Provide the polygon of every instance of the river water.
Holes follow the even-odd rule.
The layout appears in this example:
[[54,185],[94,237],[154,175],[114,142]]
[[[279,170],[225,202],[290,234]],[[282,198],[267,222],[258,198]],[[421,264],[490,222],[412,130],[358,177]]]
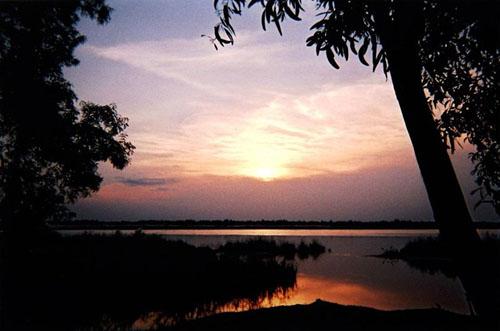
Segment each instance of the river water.
[[[145,230],[145,234],[156,234],[172,240],[181,240],[193,245],[215,247],[230,241],[242,241],[252,238],[263,237],[270,239],[295,243],[316,241],[325,246],[326,252],[315,259],[296,260],[297,270],[297,285],[289,291],[265,299],[258,306],[265,307],[280,305],[308,304],[318,299],[348,305],[360,305],[384,310],[438,307],[455,312],[468,314],[469,310],[464,291],[458,278],[450,278],[439,272],[431,274],[413,268],[402,261],[391,261],[369,256],[381,253],[384,248],[402,248],[406,243],[419,237],[437,236],[437,230],[292,230],[270,229],[198,229],[194,230]],[[227,311],[251,309],[243,304],[219,307],[218,311]],[[499,235],[499,230],[481,231],[481,235],[488,233]],[[62,231],[66,234],[72,234],[80,231]],[[91,232],[113,232],[108,230]]]

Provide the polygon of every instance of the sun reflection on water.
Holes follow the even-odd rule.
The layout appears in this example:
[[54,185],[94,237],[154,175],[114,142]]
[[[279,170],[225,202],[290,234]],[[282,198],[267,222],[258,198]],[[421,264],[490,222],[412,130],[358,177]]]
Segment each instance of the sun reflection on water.
[[183,321],[197,319],[210,316],[215,314],[233,312],[239,312],[263,308],[273,307],[283,305],[287,305],[290,299],[294,296],[297,286],[291,287],[280,287],[271,293],[267,293],[257,298],[245,298],[239,299],[226,303],[222,303],[212,302],[200,305],[193,310],[187,312],[183,312],[175,314],[167,314],[164,312],[151,312],[142,316],[132,324],[132,329],[137,330],[147,330],[154,329],[160,326],[171,326]]
[[191,320],[205,317],[220,313],[237,312],[287,305],[310,304],[318,299],[348,305],[362,305],[385,310],[405,306],[406,299],[400,294],[383,289],[373,288],[359,283],[325,278],[301,273],[297,275],[297,282],[294,287],[280,288],[272,293],[268,293],[256,299],[239,299],[223,304],[213,302],[201,305],[190,311],[182,314],[168,315],[162,312],[152,312],[143,316],[132,324],[132,328],[145,330],[161,326],[173,325],[183,320]]

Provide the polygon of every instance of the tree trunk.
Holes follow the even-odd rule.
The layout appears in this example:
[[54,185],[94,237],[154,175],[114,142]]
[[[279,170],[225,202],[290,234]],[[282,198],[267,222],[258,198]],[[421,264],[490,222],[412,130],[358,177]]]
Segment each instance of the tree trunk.
[[423,24],[422,4],[416,1],[402,1],[394,3],[396,10],[389,16],[384,2],[374,2],[373,6],[377,32],[386,53],[393,85],[412,144],[432,208],[435,220],[438,224],[440,235],[447,245],[458,276],[461,281],[467,296],[480,318],[490,326],[499,327],[498,318],[500,311],[500,271],[497,266],[498,253],[485,251],[480,243],[479,237],[473,226],[471,217],[445,145],[441,138],[424,94],[421,79],[422,67],[419,56],[418,41],[422,36]]
[[471,217],[445,145],[438,131],[432,114],[423,91],[421,76],[422,67],[418,54],[418,43],[419,35],[422,25],[418,10],[409,3],[402,4],[398,15],[392,19],[383,13],[376,14],[375,18],[381,28],[378,32],[387,57],[393,85],[412,144],[433,212],[435,220],[438,224],[440,235],[453,249],[472,247],[466,243],[472,244],[478,241],[479,237],[473,226]]
[[[467,296],[480,318],[489,325],[499,327],[498,317],[500,312],[500,273],[497,266],[497,254],[483,250],[476,232],[461,189],[448,154],[447,149],[440,136],[424,94],[421,81],[421,72],[422,68],[418,54],[418,20],[418,8],[412,8],[414,3],[405,3],[404,8],[409,11],[402,15],[403,19],[395,18],[390,29],[378,32],[387,56],[393,85],[414,150],[433,212],[435,220],[438,224],[440,235],[449,249],[458,276],[461,281]],[[384,26],[389,26],[385,21]]]

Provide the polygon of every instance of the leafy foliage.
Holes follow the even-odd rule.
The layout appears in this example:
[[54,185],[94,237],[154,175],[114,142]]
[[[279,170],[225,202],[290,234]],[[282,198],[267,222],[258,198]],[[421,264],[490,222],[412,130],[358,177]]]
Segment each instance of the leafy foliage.
[[436,112],[436,122],[444,140],[453,153],[455,149],[455,141],[461,139],[473,145],[477,149],[469,155],[475,166],[473,171],[479,188],[472,192],[478,192],[480,196],[479,204],[484,202],[493,204],[500,214],[500,102],[500,31],[497,21],[500,10],[500,5],[485,1],[475,2],[467,1],[459,4],[437,2],[428,5],[425,10],[433,13],[434,19],[425,23],[425,36],[420,42],[422,49],[420,56],[423,66],[422,76],[423,86],[429,96],[428,100],[430,105]]
[[102,180],[97,171],[98,162],[109,160],[114,167],[121,169],[126,166],[134,148],[123,131],[128,127],[127,119],[117,114],[115,104],[102,106],[87,102],[79,102],[70,84],[63,76],[63,67],[77,65],[78,61],[73,54],[74,49],[86,39],[75,27],[81,16],[87,16],[101,24],[108,22],[111,9],[101,0],[82,0],[52,3],[48,2],[4,2],[0,4],[0,86],[0,215],[2,221],[20,224],[20,220],[39,224],[48,219],[55,219],[69,216],[65,205],[97,190]]
[[[419,26],[413,28],[418,31],[419,56],[422,69],[422,87],[427,94],[430,108],[433,112],[444,142],[453,153],[458,138],[464,139],[477,149],[469,155],[475,166],[473,172],[476,178],[480,199],[478,203],[492,203],[500,214],[500,135],[498,127],[500,123],[499,101],[500,31],[497,20],[500,13],[500,3],[494,0],[473,1],[469,0],[455,1],[422,0],[417,1],[337,0],[315,0],[319,19],[310,29],[314,31],[305,43],[314,48],[318,56],[323,51],[329,63],[336,69],[341,68],[336,60],[337,56],[348,60],[350,56],[357,57],[362,64],[372,67],[374,72],[380,64],[386,77],[390,70],[387,54],[380,37],[392,28],[391,24],[396,20],[405,20],[407,14],[418,17]],[[235,33],[231,23],[232,16],[241,14],[244,7],[251,7],[259,3],[262,8],[262,26],[265,30],[267,24],[274,23],[281,35],[281,24],[285,19],[300,20],[300,14],[303,9],[301,0],[229,0],[221,1],[215,0],[214,5],[220,21],[215,27],[214,46],[217,42],[222,46],[233,43]]]

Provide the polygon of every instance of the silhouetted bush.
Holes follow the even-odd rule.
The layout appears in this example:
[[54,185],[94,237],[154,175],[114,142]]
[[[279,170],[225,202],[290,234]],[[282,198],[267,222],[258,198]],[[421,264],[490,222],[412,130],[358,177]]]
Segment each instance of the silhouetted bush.
[[[391,260],[403,260],[410,266],[426,273],[433,274],[440,272],[451,278],[457,277],[457,271],[447,247],[444,242],[437,237],[428,237],[412,240],[400,249],[397,249],[392,247],[384,250],[382,254],[375,256]],[[493,235],[488,234],[482,239],[480,244],[482,253],[488,256],[483,256],[483,258],[498,261],[500,258],[500,239]]]
[[316,258],[320,255],[325,252],[325,247],[316,241],[307,244],[302,241],[299,245],[287,242],[278,242],[273,239],[256,238],[243,241],[228,242],[220,246],[216,251],[228,255],[234,255],[249,258],[254,258],[258,257],[263,259],[280,257],[286,260],[293,260],[296,256],[300,259],[305,259],[311,257]]

